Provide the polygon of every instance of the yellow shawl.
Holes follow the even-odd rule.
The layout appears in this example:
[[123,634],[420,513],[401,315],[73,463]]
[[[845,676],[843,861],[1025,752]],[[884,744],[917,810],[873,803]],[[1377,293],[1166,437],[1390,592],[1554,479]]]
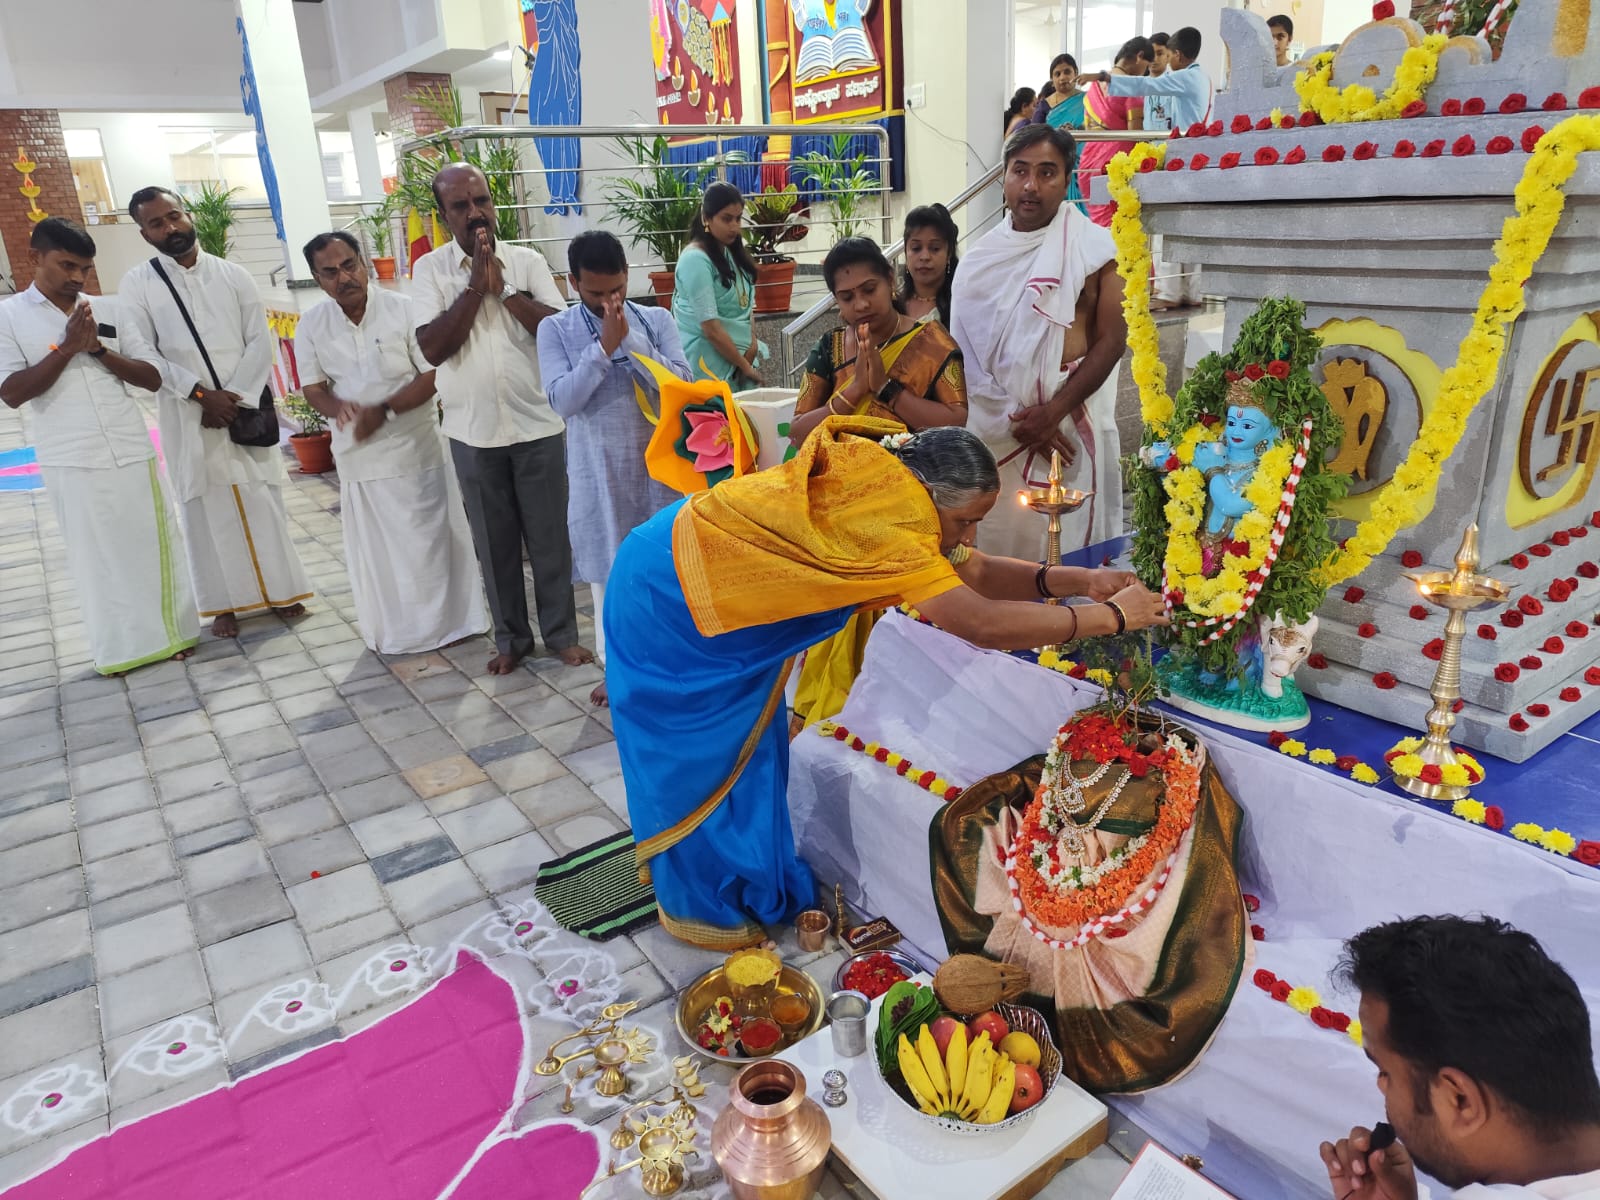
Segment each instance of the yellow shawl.
[[899,423],[864,417],[826,418],[789,463],[730,479],[689,499],[673,523],[673,551],[677,573],[697,629],[704,637],[843,607],[883,607],[904,602],[916,605],[960,585],[955,569],[940,553],[938,516],[926,488],[875,440],[903,430]]

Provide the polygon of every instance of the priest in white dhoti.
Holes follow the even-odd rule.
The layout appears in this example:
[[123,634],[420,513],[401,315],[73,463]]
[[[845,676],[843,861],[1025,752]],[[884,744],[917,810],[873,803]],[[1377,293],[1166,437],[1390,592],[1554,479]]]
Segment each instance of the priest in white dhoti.
[[313,590],[289,534],[281,491],[287,477],[279,447],[241,445],[230,436],[230,426],[245,412],[259,408],[272,368],[273,340],[254,281],[244,268],[201,250],[180,198],[161,188],[144,188],[130,198],[129,211],[146,242],[161,253],[126,273],[117,293],[142,334],[154,346],[163,378],[157,410],[163,451],[183,513],[191,576],[201,617],[211,618],[215,636],[235,636],[238,617],[276,612],[285,618],[302,615]]
[[1018,490],[1047,484],[1053,449],[1062,453],[1064,486],[1092,494],[1079,510],[1063,518],[1062,550],[1078,549],[1123,533],[1119,444],[1115,414],[1118,368],[1127,338],[1112,236],[1064,201],[1076,151],[1069,133],[1042,124],[1019,128],[1006,142],[1004,185],[1007,216],[963,255],[952,284],[952,334],[963,352],[969,405],[967,427],[982,438],[1000,464],[1003,503],[997,504],[978,530],[978,545],[985,553],[1039,560],[1044,546],[1045,521],[1012,498]]
[[314,237],[303,250],[317,281],[330,298],[304,312],[296,328],[295,359],[307,402],[330,419],[338,473],[347,567],[361,635],[369,649],[384,654],[420,654],[487,631],[489,621],[459,488],[446,461],[434,398],[434,372],[417,347],[413,307],[404,295],[372,284],[357,241],[346,232],[338,231]]
[[144,419],[127,386],[155,392],[162,383],[154,352],[111,299],[96,298],[94,304],[82,293],[95,257],[95,244],[85,230],[67,219],[51,217],[36,223],[30,237],[33,284],[0,305],[0,400],[22,410],[60,530],[96,670],[112,676],[152,662],[188,658],[199,637],[198,620],[183,561],[183,540]]
[[[594,614],[596,655],[604,663],[603,608],[605,584],[618,548],[628,532],[680,497],[648,476],[644,455],[654,429],[642,412],[635,388],[651,396],[656,385],[634,355],[649,356],[686,380],[693,377],[670,311],[626,301],[629,270],[622,244],[610,233],[593,229],[576,236],[568,246],[569,279],[581,302],[542,321],[537,336],[540,371],[551,407],[566,423],[569,494],[567,517],[576,580],[590,584]],[[590,695],[595,705],[607,702],[603,681]]]

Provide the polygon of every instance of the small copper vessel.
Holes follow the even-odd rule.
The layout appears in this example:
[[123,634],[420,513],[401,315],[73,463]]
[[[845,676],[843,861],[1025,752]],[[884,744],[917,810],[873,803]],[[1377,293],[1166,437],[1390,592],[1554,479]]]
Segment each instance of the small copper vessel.
[[810,1200],[822,1176],[831,1144],[831,1126],[826,1112],[806,1095],[806,1078],[795,1066],[781,1060],[762,1060],[743,1069],[731,1084],[729,1105],[716,1117],[711,1140],[712,1155],[737,1200]]

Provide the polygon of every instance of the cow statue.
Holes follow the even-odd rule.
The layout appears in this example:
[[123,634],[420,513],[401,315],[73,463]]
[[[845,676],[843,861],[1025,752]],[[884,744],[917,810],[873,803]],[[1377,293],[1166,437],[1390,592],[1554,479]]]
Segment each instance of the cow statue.
[[1259,640],[1260,672],[1258,685],[1264,696],[1279,700],[1283,695],[1283,680],[1291,677],[1308,656],[1319,622],[1315,614],[1299,624],[1286,623],[1281,613],[1259,615],[1257,623]]

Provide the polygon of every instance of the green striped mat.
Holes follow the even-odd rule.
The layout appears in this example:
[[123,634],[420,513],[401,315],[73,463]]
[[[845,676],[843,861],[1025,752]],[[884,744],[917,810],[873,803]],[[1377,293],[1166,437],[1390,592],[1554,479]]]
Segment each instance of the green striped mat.
[[652,886],[639,882],[632,832],[621,832],[540,866],[536,880],[535,895],[562,927],[590,939],[603,941],[639,928],[656,920],[657,907]]

